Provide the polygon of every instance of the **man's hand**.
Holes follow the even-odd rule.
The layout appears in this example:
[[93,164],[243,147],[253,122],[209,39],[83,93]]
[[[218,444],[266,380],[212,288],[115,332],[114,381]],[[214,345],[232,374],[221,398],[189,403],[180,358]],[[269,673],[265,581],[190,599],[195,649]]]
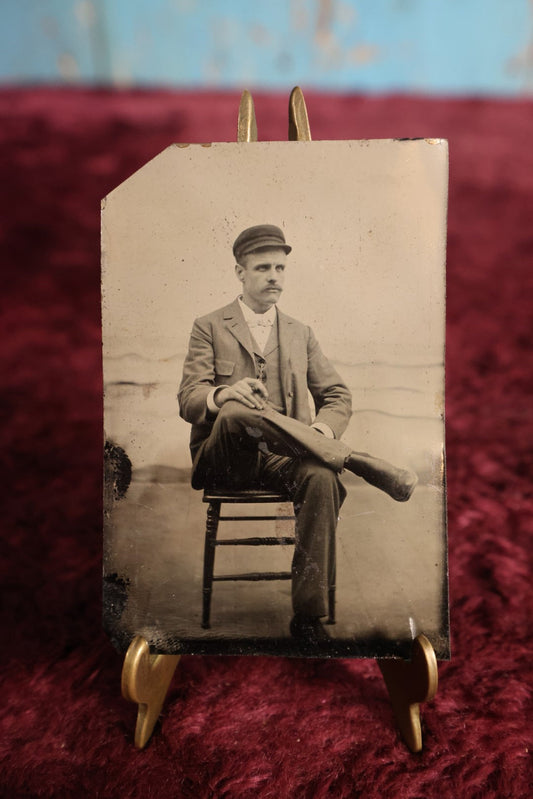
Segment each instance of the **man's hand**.
[[219,408],[226,402],[230,400],[235,400],[240,402],[250,408],[261,410],[265,407],[265,403],[268,398],[268,392],[265,386],[261,380],[252,378],[244,378],[230,386],[223,388],[215,394],[214,401]]

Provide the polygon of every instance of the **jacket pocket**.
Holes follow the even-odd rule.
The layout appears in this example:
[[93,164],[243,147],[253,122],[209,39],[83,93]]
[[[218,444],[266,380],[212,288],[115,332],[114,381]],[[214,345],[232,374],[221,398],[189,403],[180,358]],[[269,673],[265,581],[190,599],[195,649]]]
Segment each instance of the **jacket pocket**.
[[231,361],[219,359],[215,359],[215,371],[217,375],[224,376],[228,376],[232,375],[235,367],[235,362]]

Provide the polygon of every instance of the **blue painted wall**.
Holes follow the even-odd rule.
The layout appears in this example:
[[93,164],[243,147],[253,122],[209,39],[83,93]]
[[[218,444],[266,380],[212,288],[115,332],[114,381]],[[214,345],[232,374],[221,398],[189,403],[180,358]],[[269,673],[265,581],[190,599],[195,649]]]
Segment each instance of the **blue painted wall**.
[[0,34],[0,80],[4,83],[74,83],[116,85],[167,85],[185,88],[269,88],[286,90],[294,84],[328,90],[517,95],[533,93],[533,3],[528,0],[311,0],[226,0],[17,0],[2,0]]

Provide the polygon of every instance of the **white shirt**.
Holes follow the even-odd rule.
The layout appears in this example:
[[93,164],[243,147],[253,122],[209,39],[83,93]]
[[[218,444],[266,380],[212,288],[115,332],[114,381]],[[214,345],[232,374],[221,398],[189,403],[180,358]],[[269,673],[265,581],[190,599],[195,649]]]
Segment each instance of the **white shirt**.
[[253,338],[263,352],[271,332],[271,330],[276,320],[276,306],[272,305],[265,313],[256,313],[247,305],[243,301],[239,296],[238,302],[248,327]]

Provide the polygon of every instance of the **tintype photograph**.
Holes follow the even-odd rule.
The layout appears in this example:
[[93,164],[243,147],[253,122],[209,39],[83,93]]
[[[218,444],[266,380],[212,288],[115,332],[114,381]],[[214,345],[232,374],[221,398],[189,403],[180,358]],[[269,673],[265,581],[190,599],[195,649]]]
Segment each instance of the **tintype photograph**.
[[102,292],[105,453],[104,504],[104,626],[122,652],[136,634],[144,636],[153,652],[363,657],[408,657],[413,638],[424,632],[439,658],[449,657],[444,437],[444,344],[445,260],[448,153],[445,140],[408,140],[172,145],[113,191],[102,202]]

